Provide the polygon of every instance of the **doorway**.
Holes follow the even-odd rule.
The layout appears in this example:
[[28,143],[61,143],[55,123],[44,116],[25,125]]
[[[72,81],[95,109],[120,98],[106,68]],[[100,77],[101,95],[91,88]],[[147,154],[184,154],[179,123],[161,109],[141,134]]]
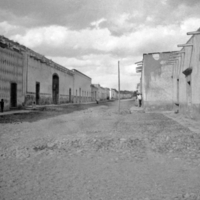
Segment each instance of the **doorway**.
[[17,107],[17,84],[15,83],[11,83],[10,95],[11,97],[10,102],[11,108],[13,108]]
[[81,88],[79,88],[79,103],[81,103]]
[[38,82],[36,82],[36,105],[39,105],[40,101],[40,83]]
[[52,78],[52,83],[53,81],[52,86],[52,90],[53,100],[53,104],[58,104],[59,100],[59,78],[57,74],[54,74]]
[[71,87],[69,90],[69,102],[71,102]]

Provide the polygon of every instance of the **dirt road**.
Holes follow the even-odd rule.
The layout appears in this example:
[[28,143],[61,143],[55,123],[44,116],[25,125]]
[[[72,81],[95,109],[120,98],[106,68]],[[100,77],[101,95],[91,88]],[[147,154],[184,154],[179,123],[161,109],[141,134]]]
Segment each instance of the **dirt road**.
[[174,121],[159,113],[145,113],[140,110],[136,109],[131,113],[130,108],[134,106],[134,101],[123,101],[121,104],[121,114],[117,114],[117,102],[107,103],[96,105],[87,105],[76,108],[57,107],[22,115],[8,116],[0,118],[0,200],[87,200],[91,199],[96,200],[165,200],[200,199],[200,135],[191,131]]

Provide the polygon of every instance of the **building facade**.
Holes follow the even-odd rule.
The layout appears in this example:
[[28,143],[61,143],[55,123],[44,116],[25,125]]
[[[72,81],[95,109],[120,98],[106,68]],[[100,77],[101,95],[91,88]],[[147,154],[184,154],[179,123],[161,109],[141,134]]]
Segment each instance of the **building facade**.
[[90,102],[91,100],[91,78],[87,76],[81,72],[75,69],[73,69],[74,77],[73,89],[74,99],[73,101],[77,103],[86,102]]
[[178,47],[182,47],[180,51],[176,52],[173,56],[174,56],[174,65],[173,76],[172,74],[173,81],[174,95],[173,95],[175,110],[176,110],[183,114],[188,116],[189,117],[197,119],[200,119],[200,68],[199,70],[200,62],[200,29],[197,29],[199,30],[193,32],[189,32],[188,35],[191,35],[190,39],[185,43],[187,44],[178,45]]
[[31,53],[27,53],[25,57],[27,60],[26,73],[27,75],[25,103],[27,105],[38,104],[36,105],[53,104],[68,103],[73,101],[73,92],[72,94],[73,86],[73,73],[69,70],[43,57],[38,54]]
[[25,93],[25,87],[24,80],[25,74],[24,69],[25,65],[24,61],[24,57],[22,53],[18,51],[18,50],[14,43],[10,45],[6,39],[7,38],[0,38],[0,99],[4,100],[5,111],[6,110],[10,108],[15,108],[20,106],[24,103]]
[[168,62],[169,59],[172,52],[159,52],[157,53],[153,53],[143,54],[143,58],[142,77],[141,76],[142,83],[140,84],[142,87],[142,98],[143,106],[145,110],[172,110],[173,108],[173,85],[171,75],[172,77],[172,71],[173,67],[171,63]]
[[186,33],[191,36],[188,41],[184,44],[177,45],[182,49],[178,51],[144,54],[143,57],[143,61],[137,62],[141,65],[137,69],[141,74],[141,81],[140,85],[142,89],[143,105],[144,109],[157,110],[173,110],[177,113],[182,113],[188,117],[196,119],[200,119],[200,72],[199,68],[200,64],[200,28],[196,31]]
[[0,99],[4,99],[5,110],[14,109],[35,104],[38,105],[50,104],[75,103],[87,102],[91,101],[91,78],[81,72],[77,70],[70,70],[35,52],[29,49],[24,46],[10,40],[0,35]]
[[99,93],[98,95],[99,90],[98,92],[98,87],[93,84],[91,84],[91,100],[92,102],[98,100],[99,98]]
[[112,88],[110,90],[110,99],[114,100],[118,98],[118,91],[116,89]]

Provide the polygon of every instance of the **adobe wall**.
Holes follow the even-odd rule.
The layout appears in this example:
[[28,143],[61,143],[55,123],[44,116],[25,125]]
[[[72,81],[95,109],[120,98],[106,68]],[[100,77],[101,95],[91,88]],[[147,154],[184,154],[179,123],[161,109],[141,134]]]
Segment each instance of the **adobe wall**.
[[143,107],[147,110],[172,110],[173,108],[173,93],[172,86],[173,88],[172,75],[172,65],[167,65],[166,62],[169,58],[170,52],[165,52],[167,53],[144,54],[143,57],[143,62],[142,83],[143,89],[142,87]]
[[[49,65],[31,57],[32,56],[27,56],[28,61],[27,80],[27,88],[26,97],[25,101],[26,105],[30,105],[34,103],[36,100],[35,101],[36,91],[36,82],[40,83],[40,100],[39,104],[41,105],[45,104],[49,104],[53,103],[52,97],[53,89],[52,90],[53,76],[55,74],[57,74],[59,78],[59,103],[68,103],[69,101],[69,89],[71,88],[72,92],[73,90],[73,75],[70,75],[60,70],[59,71],[59,67]],[[72,97],[73,99],[73,94]]]
[[74,71],[74,91],[73,89],[74,99],[75,103],[88,102],[92,101],[91,100],[91,78],[88,77],[76,71]]
[[24,95],[23,74],[23,69],[24,65],[23,60],[23,56],[22,54],[10,49],[0,47],[0,100],[4,98],[4,110],[8,110],[12,107],[13,107],[11,103],[11,83],[15,83],[17,87],[16,93],[17,97],[16,100],[16,104],[14,107],[18,108],[22,106],[23,106],[24,99]]
[[[180,66],[180,71],[179,75],[180,79],[180,86],[179,84],[180,90],[180,94],[179,99],[180,105],[179,109],[180,113],[182,113],[191,118],[200,119],[200,68],[199,70],[200,64],[200,50],[199,46],[200,42],[200,35],[196,35],[191,37],[187,44],[193,44],[193,48],[192,46],[183,48],[182,51],[186,51],[183,57],[183,62],[181,68]],[[185,76],[182,72],[188,68],[192,68],[192,71],[190,75]],[[188,83],[190,80],[190,86]]]
[[91,101],[96,101],[98,97],[98,88],[93,86],[91,86]]

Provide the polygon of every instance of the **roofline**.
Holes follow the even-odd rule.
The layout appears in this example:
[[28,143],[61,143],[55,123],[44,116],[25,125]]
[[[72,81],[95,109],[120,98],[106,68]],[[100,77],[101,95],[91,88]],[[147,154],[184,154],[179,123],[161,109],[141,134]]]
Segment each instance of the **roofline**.
[[93,84],[90,84],[92,85],[90,86],[98,89],[98,87]]
[[178,51],[167,51],[165,52],[155,52],[147,53],[143,53],[143,55],[148,55],[155,54],[168,53],[173,53]]
[[29,48],[25,46],[20,44],[20,43],[14,41],[2,35],[0,35],[0,40],[2,40],[2,39],[7,41],[7,43],[18,46],[20,48],[19,51],[19,52],[24,51],[22,52],[27,53],[28,56],[34,56],[39,58],[37,59],[42,59],[44,58],[45,60],[50,62],[51,63],[52,63],[62,71],[63,69],[66,73],[67,72],[68,75],[73,75],[69,69],[55,62],[41,54],[37,52],[36,52]]
[[[193,37],[194,39],[195,35],[191,35],[191,36],[187,41],[185,44],[188,44],[192,39]],[[179,51],[185,50],[184,49],[185,47],[182,47]],[[200,28],[199,28],[195,31],[200,31]],[[187,34],[187,33],[186,32],[186,34]]]
[[75,69],[70,70],[76,72],[77,72],[82,75],[90,79],[92,79],[90,77]]

